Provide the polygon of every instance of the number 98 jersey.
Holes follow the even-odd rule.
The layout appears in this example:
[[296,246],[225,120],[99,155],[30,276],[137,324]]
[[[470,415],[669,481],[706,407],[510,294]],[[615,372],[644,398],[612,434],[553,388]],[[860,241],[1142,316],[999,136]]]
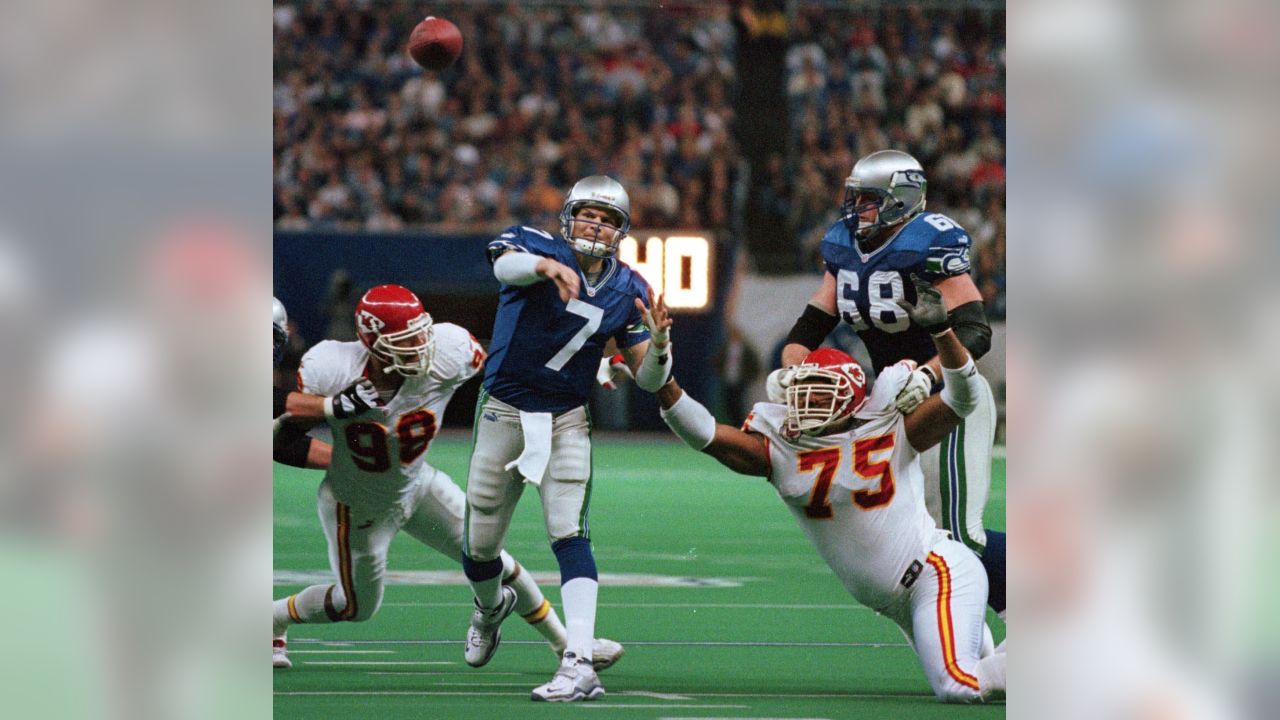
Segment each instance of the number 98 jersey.
[[917,297],[910,277],[914,274],[930,282],[970,272],[970,239],[966,231],[946,215],[924,212],[908,221],[894,237],[872,253],[862,253],[842,221],[837,221],[828,228],[820,247],[827,270],[836,280],[836,300],[839,317],[854,328],[867,347],[876,373],[904,357],[923,362],[936,355],[936,351],[927,332],[913,324],[905,312],[894,300],[903,299],[913,303]]
[[[447,404],[457,388],[481,370],[486,353],[467,330],[451,323],[433,324],[435,350],[429,373],[414,377],[405,377],[400,389],[381,408],[347,420],[329,419],[334,437],[332,460],[325,474],[336,499],[343,504],[365,507],[372,505],[389,507],[409,499],[418,479],[430,479],[431,471],[425,460],[429,444],[436,435]],[[365,375],[369,352],[361,342],[322,341],[305,353],[298,374],[299,391],[330,397]]]

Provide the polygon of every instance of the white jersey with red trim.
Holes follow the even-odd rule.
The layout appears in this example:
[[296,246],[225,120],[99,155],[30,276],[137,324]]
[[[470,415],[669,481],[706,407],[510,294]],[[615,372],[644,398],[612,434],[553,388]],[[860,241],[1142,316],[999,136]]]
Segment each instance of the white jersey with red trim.
[[[467,330],[451,323],[433,325],[435,351],[428,374],[405,378],[399,390],[376,412],[346,420],[329,420],[335,438],[332,459],[326,474],[337,501],[350,505],[391,504],[407,499],[418,479],[429,479],[432,472],[425,459],[427,447],[436,434],[448,403],[457,388],[480,371],[485,357],[483,349]],[[299,371],[299,389],[307,393],[332,396],[365,375],[369,353],[361,342],[322,341],[304,354]]]
[[907,440],[902,414],[894,407],[894,399],[911,372],[904,366],[897,365],[884,369],[858,416],[859,423],[850,431],[826,436],[789,438],[783,433],[786,405],[771,403],[756,404],[743,429],[760,433],[768,439],[771,482],[817,550],[857,601],[880,611],[906,592],[929,552],[947,534],[937,529],[927,512],[923,497],[923,478],[917,453]]

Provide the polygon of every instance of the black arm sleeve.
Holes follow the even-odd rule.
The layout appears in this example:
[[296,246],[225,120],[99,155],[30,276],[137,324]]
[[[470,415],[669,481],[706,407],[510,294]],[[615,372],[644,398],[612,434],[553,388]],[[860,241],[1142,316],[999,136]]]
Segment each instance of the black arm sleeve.
[[807,304],[802,314],[797,320],[791,329],[786,340],[787,344],[795,343],[810,349],[817,349],[828,335],[839,323],[839,318],[826,312],[811,304]]
[[992,331],[986,318],[982,303],[978,301],[972,301],[956,307],[949,312],[949,318],[954,332],[961,343],[967,349],[975,361],[990,351]]
[[273,441],[273,459],[277,462],[299,468],[306,468],[309,451],[313,439],[304,433],[296,433],[283,428]]

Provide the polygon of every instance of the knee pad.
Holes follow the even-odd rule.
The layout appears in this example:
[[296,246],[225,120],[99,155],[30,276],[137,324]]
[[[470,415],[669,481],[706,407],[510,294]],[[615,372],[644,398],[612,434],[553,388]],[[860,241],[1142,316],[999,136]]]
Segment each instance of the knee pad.
[[561,569],[561,581],[562,585],[576,578],[588,578],[592,580],[598,580],[597,571],[589,540],[582,537],[572,537],[556,541],[551,545]]

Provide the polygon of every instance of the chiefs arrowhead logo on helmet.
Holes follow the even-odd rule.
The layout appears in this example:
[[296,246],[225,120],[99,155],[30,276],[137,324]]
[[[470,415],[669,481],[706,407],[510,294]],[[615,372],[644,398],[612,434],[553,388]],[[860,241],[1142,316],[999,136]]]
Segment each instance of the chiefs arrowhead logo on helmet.
[[358,303],[355,314],[355,321],[359,340],[386,366],[384,371],[409,376],[421,375],[428,371],[434,351],[432,320],[415,294],[400,285],[381,285],[368,290]]

